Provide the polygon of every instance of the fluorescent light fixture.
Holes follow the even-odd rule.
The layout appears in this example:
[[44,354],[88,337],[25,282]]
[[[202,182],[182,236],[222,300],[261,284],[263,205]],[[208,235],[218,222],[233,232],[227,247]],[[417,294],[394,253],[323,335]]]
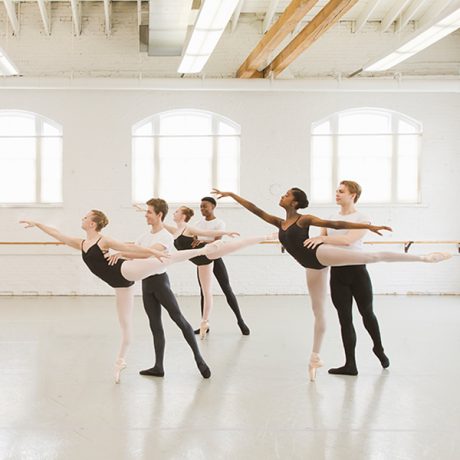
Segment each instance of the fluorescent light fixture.
[[197,73],[201,71],[215,48],[231,17],[240,0],[204,0],[196,21],[193,31],[178,69],[178,73]]
[[6,54],[2,48],[0,48],[0,75],[3,76],[9,76],[18,75],[19,73],[18,69],[16,67]]
[[458,9],[444,18],[401,46],[396,50],[371,65],[364,67],[364,71],[384,71],[407,59],[440,40],[460,27],[460,7]]

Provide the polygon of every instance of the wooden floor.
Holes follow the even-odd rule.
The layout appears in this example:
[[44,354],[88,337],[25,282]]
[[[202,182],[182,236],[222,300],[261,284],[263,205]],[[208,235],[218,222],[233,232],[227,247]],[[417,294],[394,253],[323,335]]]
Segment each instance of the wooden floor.
[[[116,460],[121,459],[366,459],[458,459],[460,450],[459,428],[460,424],[460,297],[379,296],[374,299],[386,351],[391,361],[390,369],[383,371],[371,350],[371,343],[356,311],[355,320],[358,337],[357,353],[359,377],[328,376],[327,368],[343,364],[338,322],[332,306],[328,305],[328,328],[322,354],[325,365],[314,384],[308,381],[306,368],[311,347],[312,319],[308,297],[269,296],[239,298],[252,335],[243,338],[222,297],[217,297],[208,339],[199,343],[213,374],[210,380],[203,380],[196,368],[191,353],[180,332],[166,315],[164,319],[167,338],[165,378],[151,378],[138,375],[139,370],[151,366],[153,361],[152,341],[140,299],[136,298],[135,333],[126,370],[119,385],[113,383],[112,368],[119,340],[113,297],[0,297],[0,459]],[[180,298],[184,313],[195,327],[199,320],[198,298]]]

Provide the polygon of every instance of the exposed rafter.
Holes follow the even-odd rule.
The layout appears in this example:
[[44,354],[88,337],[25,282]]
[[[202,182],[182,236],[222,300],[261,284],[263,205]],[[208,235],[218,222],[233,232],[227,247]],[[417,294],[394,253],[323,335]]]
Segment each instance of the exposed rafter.
[[42,20],[45,31],[45,33],[49,36],[51,33],[50,20],[50,16],[49,9],[50,5],[49,1],[45,0],[37,0]]
[[413,0],[411,4],[408,7],[402,14],[400,18],[397,23],[397,30],[401,30],[411,21],[420,10],[427,2],[429,0]]
[[264,65],[271,54],[294,29],[296,26],[313,7],[317,2],[317,0],[292,0],[284,12],[267,32],[237,71],[237,77],[242,78],[246,78],[261,77],[262,75],[257,69]]
[[74,27],[74,31],[75,35],[79,36],[81,33],[81,13],[80,15],[81,9],[81,5],[79,0],[70,0],[71,5],[72,17]]
[[382,0],[370,0],[358,18],[357,18],[355,27],[354,32],[357,33],[362,29],[374,11],[381,1]]
[[17,35],[19,32],[19,23],[17,18],[15,5],[12,0],[4,0],[3,4],[4,3],[7,14],[14,34]]
[[105,31],[106,35],[110,35],[111,33],[111,28],[112,20],[111,22],[112,5],[112,1],[110,0],[103,0],[104,6],[105,26]]
[[276,76],[284,70],[301,54],[315,41],[341,19],[359,0],[331,0],[326,5],[279,54],[270,65],[265,68],[263,72],[264,77]]
[[241,12],[243,6],[244,0],[240,0],[233,14],[231,21],[231,33],[233,33],[236,29]]
[[263,23],[263,33],[266,33],[267,31],[270,27],[277,8],[280,1],[281,0],[271,0],[266,12]]
[[448,7],[452,4],[454,4],[454,0],[439,0],[434,2],[433,2],[429,9],[428,9],[420,19],[418,24],[418,28],[424,28],[426,25],[431,23],[433,19],[437,17],[444,9]]
[[383,19],[381,23],[381,32],[385,32],[393,23],[398,17],[410,1],[411,0],[401,0],[394,3],[393,7],[391,8]]

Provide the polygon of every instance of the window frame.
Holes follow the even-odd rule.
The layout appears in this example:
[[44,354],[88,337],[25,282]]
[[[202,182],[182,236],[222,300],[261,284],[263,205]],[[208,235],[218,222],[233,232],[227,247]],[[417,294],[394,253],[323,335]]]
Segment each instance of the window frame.
[[[7,208],[30,208],[35,207],[39,208],[56,207],[62,207],[64,202],[63,173],[63,162],[64,158],[63,151],[64,137],[63,130],[63,126],[57,122],[43,115],[34,112],[16,109],[0,109],[0,119],[3,114],[20,115],[33,118],[34,122],[34,129],[37,134],[31,135],[0,135],[0,139],[6,138],[15,139],[35,139],[35,201],[31,202],[4,202],[0,201],[0,207]],[[60,185],[61,191],[61,201],[51,202],[41,201],[42,189],[42,154],[43,148],[41,140],[45,138],[57,138],[61,140],[61,181]],[[44,134],[44,127],[45,123],[50,125],[59,131],[58,135]]]
[[[132,126],[131,133],[132,146],[131,159],[131,200],[132,204],[139,204],[143,203],[135,200],[135,180],[134,155],[135,151],[134,142],[135,138],[152,138],[153,172],[153,196],[161,196],[160,187],[161,164],[160,159],[160,138],[197,138],[201,137],[212,138],[211,167],[211,188],[218,188],[219,154],[218,138],[238,138],[237,167],[237,181],[235,189],[235,193],[239,193],[240,188],[241,170],[241,126],[237,123],[229,118],[214,112],[192,108],[179,108],[156,113],[137,122]],[[211,134],[161,134],[160,118],[171,115],[186,115],[193,114],[210,117],[211,121]],[[219,123],[224,123],[232,127],[238,133],[234,134],[219,134]],[[151,134],[136,135],[135,131],[151,122]],[[199,204],[199,200],[195,201],[185,199],[180,201],[168,200],[170,204],[184,204],[195,205]],[[225,198],[219,202],[223,205],[230,204],[225,202]]]
[[[421,163],[423,126],[421,122],[405,114],[396,111],[378,107],[356,107],[335,112],[319,120],[312,123],[310,133],[310,146],[309,167],[310,173],[309,184],[312,184],[312,176],[314,172],[312,168],[313,161],[313,139],[316,137],[331,137],[332,153],[331,190],[331,201],[318,201],[318,205],[329,206],[335,203],[334,199],[336,187],[341,180],[348,179],[352,180],[354,178],[343,178],[338,176],[340,157],[338,149],[339,144],[338,140],[340,136],[391,136],[391,182],[390,199],[387,201],[378,201],[372,202],[360,200],[361,205],[367,206],[398,205],[404,206],[408,205],[413,206],[422,205],[421,194]],[[400,136],[407,136],[416,136],[417,140],[417,172],[416,185],[417,189],[416,193],[417,197],[415,201],[398,200],[398,176],[399,172],[398,167],[399,149],[398,140]],[[359,114],[363,114],[372,112],[376,114],[384,114],[391,117],[391,131],[387,133],[339,133],[339,119],[341,115],[348,115],[354,113]],[[403,133],[398,131],[398,125],[401,120],[415,128],[413,133]],[[325,122],[330,122],[330,134],[315,134],[314,130]],[[309,193],[314,201],[315,199],[310,185]]]

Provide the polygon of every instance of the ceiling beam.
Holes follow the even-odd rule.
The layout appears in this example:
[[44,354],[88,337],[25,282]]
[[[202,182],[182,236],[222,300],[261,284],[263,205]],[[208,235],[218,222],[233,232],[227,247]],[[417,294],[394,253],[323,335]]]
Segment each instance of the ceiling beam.
[[272,62],[272,63],[263,70],[264,77],[276,76],[284,70],[315,41],[341,19],[359,0],[331,0],[319,12],[302,30],[278,55]]
[[433,20],[433,18],[436,18],[444,9],[448,7],[452,4],[454,4],[454,0],[439,0],[433,3],[429,8],[419,20],[417,28],[424,28],[428,24],[430,24]]
[[370,0],[358,18],[357,18],[354,30],[354,33],[358,33],[364,26],[374,11],[381,1],[382,0]]
[[233,14],[231,21],[231,33],[235,33],[234,32],[236,29],[238,22],[242,9],[244,1],[245,0],[240,0]]
[[292,0],[284,12],[262,38],[254,49],[240,67],[235,75],[239,78],[246,78],[261,77],[262,75],[257,69],[266,64],[267,60],[272,53],[295,28],[296,26],[313,7],[317,2],[317,0]]
[[385,32],[393,23],[398,17],[404,9],[410,0],[401,0],[394,3],[393,7],[389,10],[383,19],[381,23],[381,32]]
[[17,18],[15,5],[12,0],[4,0],[4,3],[5,7],[13,32],[14,35],[18,35],[19,31],[19,23]]
[[48,36],[51,34],[50,19],[50,9],[49,11],[50,4],[48,0],[37,0],[42,20],[45,31],[45,32]]
[[265,34],[270,27],[277,8],[280,1],[281,0],[271,0],[266,12],[263,23],[263,33]]
[[112,1],[110,0],[103,0],[104,7],[105,25],[105,31],[106,35],[110,35],[111,34],[112,16],[111,18],[112,8]]
[[81,14],[80,16],[81,8],[81,4],[79,0],[70,0],[71,6],[72,17],[75,35],[78,36],[81,34]]
[[410,22],[425,4],[426,4],[427,0],[413,0],[412,2],[402,14],[400,18],[397,22],[397,30],[400,31]]

